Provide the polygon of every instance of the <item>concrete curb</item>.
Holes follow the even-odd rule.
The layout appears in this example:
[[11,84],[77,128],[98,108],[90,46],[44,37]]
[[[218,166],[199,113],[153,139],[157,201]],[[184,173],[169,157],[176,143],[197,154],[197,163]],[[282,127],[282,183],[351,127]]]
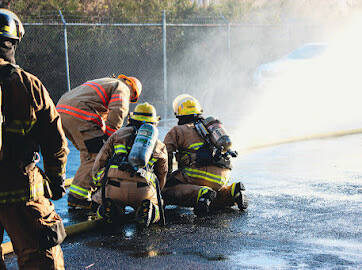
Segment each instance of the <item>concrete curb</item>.
[[[98,218],[97,219],[91,220],[86,221],[71,225],[66,227],[65,230],[67,234],[67,237],[69,237],[88,231],[92,230],[96,228],[102,224],[102,219]],[[13,247],[11,242],[7,242],[2,244],[1,245],[3,255],[9,254],[13,252]]]

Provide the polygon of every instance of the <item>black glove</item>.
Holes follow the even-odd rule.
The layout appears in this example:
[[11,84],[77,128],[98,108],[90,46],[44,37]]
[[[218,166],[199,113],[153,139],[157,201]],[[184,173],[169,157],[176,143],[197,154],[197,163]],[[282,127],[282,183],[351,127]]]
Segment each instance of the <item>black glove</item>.
[[118,169],[122,171],[125,171],[130,173],[131,177],[135,176],[133,175],[138,171],[133,167],[127,162],[123,162],[125,161],[118,163]]
[[110,137],[106,134],[104,134],[103,137],[103,145],[108,139]]
[[51,200],[58,200],[62,198],[66,193],[65,184],[64,185],[65,176],[63,175],[57,176],[50,176],[48,177],[50,181],[49,182],[49,186],[51,190],[52,194]]

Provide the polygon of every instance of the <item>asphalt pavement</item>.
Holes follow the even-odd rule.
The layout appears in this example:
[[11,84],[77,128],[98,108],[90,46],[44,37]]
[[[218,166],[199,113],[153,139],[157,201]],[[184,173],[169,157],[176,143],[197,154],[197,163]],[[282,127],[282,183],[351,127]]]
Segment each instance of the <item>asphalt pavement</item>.
[[[165,228],[155,225],[142,230],[133,225],[131,213],[124,224],[116,228],[105,228],[68,238],[62,245],[66,265],[66,269],[251,269],[362,269],[362,234],[361,230],[362,218],[362,134],[344,137],[287,144],[259,150],[240,157],[234,164],[233,181],[241,181],[245,184],[249,198],[249,209],[245,212],[239,212],[236,208],[223,212],[214,213],[207,217],[197,218],[189,208],[167,207],[166,212],[167,224]],[[65,222],[69,224],[83,220],[87,217],[82,213],[67,210],[64,198],[56,204]],[[15,255],[6,256],[7,269],[17,269]]]

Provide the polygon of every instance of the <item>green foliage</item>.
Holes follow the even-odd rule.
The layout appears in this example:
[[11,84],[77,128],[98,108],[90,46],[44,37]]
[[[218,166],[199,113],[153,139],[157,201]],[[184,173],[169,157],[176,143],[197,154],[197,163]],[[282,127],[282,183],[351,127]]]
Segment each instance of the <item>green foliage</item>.
[[170,22],[183,20],[187,21],[187,18],[200,16],[219,17],[222,15],[229,21],[248,21],[262,17],[264,23],[270,23],[277,22],[275,18],[280,18],[286,14],[290,14],[294,17],[308,16],[312,12],[316,10],[327,10],[331,12],[339,9],[341,13],[346,13],[362,8],[362,1],[351,1],[342,9],[340,4],[339,7],[337,1],[328,1],[324,2],[319,0],[300,1],[290,0],[218,0],[206,7],[198,7],[190,0],[84,0],[80,1],[76,0],[6,0],[0,1],[0,5],[7,6],[16,13],[26,22],[49,19],[49,11],[53,11],[55,15],[60,8],[64,14],[69,14],[72,18],[76,17],[89,22],[97,22],[106,20],[112,22],[128,22],[132,23],[145,22],[159,22],[162,17],[162,10],[166,10],[169,23]]
[[81,18],[86,18],[91,22],[107,19],[113,22],[131,22],[135,23],[139,22],[156,21],[160,21],[162,17],[162,10],[166,10],[169,20],[181,20],[189,17],[202,16],[218,16],[222,13],[229,18],[237,16],[244,12],[251,7],[251,1],[246,1],[232,0],[222,1],[216,5],[211,5],[205,8],[197,7],[196,4],[189,0],[125,0],[121,1],[117,0],[86,0],[82,1],[72,0],[20,0],[11,2],[10,9],[19,15],[23,21],[32,21],[36,18],[41,19],[46,12],[55,11],[61,9],[63,13],[75,15]]

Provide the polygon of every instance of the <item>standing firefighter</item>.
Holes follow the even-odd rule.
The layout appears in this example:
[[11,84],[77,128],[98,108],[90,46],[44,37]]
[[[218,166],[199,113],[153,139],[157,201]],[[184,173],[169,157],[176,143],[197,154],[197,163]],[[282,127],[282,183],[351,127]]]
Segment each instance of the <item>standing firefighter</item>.
[[[1,115],[2,123],[1,130],[2,140],[0,156],[0,171],[1,177],[0,200],[0,233],[2,241],[5,228],[10,237],[16,254],[18,258],[19,269],[64,269],[63,254],[59,244],[63,241],[65,234],[64,228],[61,218],[56,214],[53,204],[44,196],[51,197],[55,200],[60,199],[65,193],[64,183],[65,167],[68,151],[67,142],[61,126],[61,121],[54,104],[45,88],[38,78],[15,65],[15,50],[24,33],[22,24],[16,15],[7,10],[0,9],[0,57]],[[45,173],[35,164],[39,161],[39,151],[41,151],[43,158]],[[2,257],[0,263],[0,269],[6,268]]]
[[[93,199],[98,204],[105,204],[104,199],[111,201],[112,209],[117,212],[128,205],[135,209],[137,222],[143,226],[147,226],[160,220],[159,198],[157,198],[158,193],[164,186],[166,182],[167,170],[167,152],[166,147],[161,141],[157,139],[158,133],[157,126],[159,119],[156,115],[156,111],[154,107],[146,102],[136,106],[134,112],[130,114],[129,121],[127,126],[116,131],[105,144],[97,156],[93,169],[93,185],[96,187],[102,187],[94,194]],[[97,212],[102,216],[107,215],[104,210],[106,207],[101,206]],[[107,174],[105,178],[103,174]],[[157,185],[159,182],[159,190]]]
[[87,208],[91,208],[91,171],[97,154],[109,136],[122,126],[125,118],[128,114],[129,106],[129,102],[137,102],[143,87],[137,78],[120,75],[116,78],[104,78],[88,81],[63,95],[57,105],[57,109],[61,116],[64,130],[66,136],[80,152],[80,165],[74,177],[68,196],[68,205],[74,207]]
[[[188,207],[194,207],[194,211],[196,215],[201,216],[206,214],[212,209],[220,209],[237,204],[240,210],[247,209],[247,200],[244,192],[245,188],[241,182],[239,182],[228,185],[231,169],[230,156],[235,157],[237,153],[230,150],[231,142],[220,122],[212,117],[209,117],[205,119],[201,116],[202,110],[198,101],[190,95],[183,94],[179,96],[174,100],[173,105],[174,112],[178,120],[178,126],[173,127],[166,135],[164,142],[167,148],[168,154],[169,177],[163,195],[166,204],[173,204]],[[176,155],[176,159],[178,163],[178,169],[172,173],[172,164],[174,152]]]

